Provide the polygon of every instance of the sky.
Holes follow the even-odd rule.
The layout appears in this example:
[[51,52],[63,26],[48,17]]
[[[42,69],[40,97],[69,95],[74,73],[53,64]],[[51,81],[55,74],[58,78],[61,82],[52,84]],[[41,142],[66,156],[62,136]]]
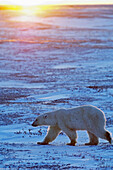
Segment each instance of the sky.
[[0,0],[0,5],[20,5],[25,6],[40,5],[47,5],[62,4],[76,4],[74,5],[78,4],[76,5],[83,4],[113,4],[113,0],[93,0],[95,1],[91,0]]

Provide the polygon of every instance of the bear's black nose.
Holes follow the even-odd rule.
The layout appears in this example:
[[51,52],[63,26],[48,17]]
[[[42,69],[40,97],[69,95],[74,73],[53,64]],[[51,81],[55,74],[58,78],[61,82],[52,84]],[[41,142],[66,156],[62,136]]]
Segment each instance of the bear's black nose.
[[34,121],[32,124],[33,127],[37,127],[37,125]]
[[35,126],[33,121],[32,126]]

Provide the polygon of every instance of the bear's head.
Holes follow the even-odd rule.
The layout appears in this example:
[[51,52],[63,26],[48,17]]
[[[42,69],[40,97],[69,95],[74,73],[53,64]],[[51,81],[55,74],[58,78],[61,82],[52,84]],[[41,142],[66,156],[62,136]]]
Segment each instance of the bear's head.
[[56,115],[55,117],[54,113],[45,113],[41,115],[36,118],[36,119],[32,124],[32,126],[37,127],[35,126],[47,125],[51,125],[52,126],[56,125]]

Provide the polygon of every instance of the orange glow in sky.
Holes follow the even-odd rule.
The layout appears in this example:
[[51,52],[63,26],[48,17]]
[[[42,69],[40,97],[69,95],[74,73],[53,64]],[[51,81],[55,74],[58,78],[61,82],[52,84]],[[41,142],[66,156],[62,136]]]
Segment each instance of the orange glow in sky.
[[89,0],[39,0],[41,1],[37,0],[0,0],[0,5],[16,5],[27,6],[42,5],[53,5],[57,4],[55,5],[64,4],[76,4],[74,5],[78,4],[76,5],[87,4],[113,4],[113,0],[93,0],[95,1]]

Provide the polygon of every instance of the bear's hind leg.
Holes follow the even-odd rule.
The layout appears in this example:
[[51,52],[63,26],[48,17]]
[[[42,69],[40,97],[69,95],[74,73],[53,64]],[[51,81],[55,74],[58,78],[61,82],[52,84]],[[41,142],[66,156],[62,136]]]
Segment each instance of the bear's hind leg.
[[110,132],[108,132],[108,131],[104,129],[103,132],[102,130],[100,134],[99,132],[99,137],[108,141],[109,141],[110,145],[112,142],[112,138]]
[[58,135],[61,130],[59,127],[55,126],[50,126],[48,129],[47,135],[46,136],[43,142],[37,142],[37,144],[43,145],[47,145],[48,143],[53,141]]
[[88,131],[87,130],[90,140],[90,142],[89,143],[85,143],[85,145],[98,145],[99,142],[97,136],[96,136],[92,133]]
[[112,139],[110,134],[107,130],[105,134],[106,140],[108,140],[110,144],[112,143]]

